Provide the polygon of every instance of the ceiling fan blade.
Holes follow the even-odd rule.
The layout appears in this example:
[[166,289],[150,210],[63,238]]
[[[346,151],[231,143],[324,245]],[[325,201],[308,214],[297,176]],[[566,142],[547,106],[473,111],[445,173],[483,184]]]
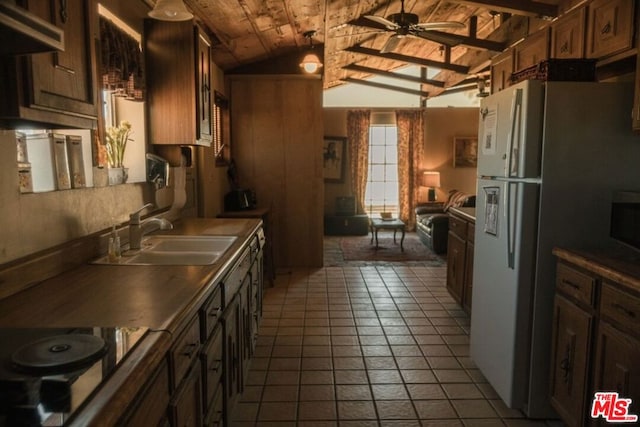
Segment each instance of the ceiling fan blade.
[[380,53],[388,53],[392,51],[397,47],[401,40],[403,36],[395,34],[390,37],[380,51]]
[[427,40],[442,44],[448,46],[452,47],[456,46],[460,44],[460,40],[456,38],[452,35],[450,37],[445,34],[441,33],[436,33],[429,31],[412,31],[412,34]]
[[385,26],[387,28],[391,30],[395,30],[396,29],[400,27],[395,23],[383,17],[378,16],[374,15],[364,15],[363,17],[369,20]]
[[419,30],[423,30],[456,29],[460,29],[465,28],[465,24],[460,22],[452,21],[445,21],[441,22],[435,22],[419,23],[414,26]]

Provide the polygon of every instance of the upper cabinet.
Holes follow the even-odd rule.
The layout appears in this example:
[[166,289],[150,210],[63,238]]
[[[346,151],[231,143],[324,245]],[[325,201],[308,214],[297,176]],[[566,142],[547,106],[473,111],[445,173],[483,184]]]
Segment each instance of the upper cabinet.
[[634,30],[633,26],[634,18],[634,0],[594,0],[589,6],[588,30],[587,35],[587,58],[602,58],[629,49],[633,48],[633,38]]
[[527,37],[527,38],[522,42],[515,46],[514,61],[514,72],[517,72],[533,66],[549,58],[549,28],[545,28]]
[[496,93],[510,86],[511,82],[511,76],[513,72],[513,49],[507,49],[507,50],[493,58],[491,66],[491,93]]
[[210,74],[211,44],[207,35],[192,21],[174,22],[147,20],[145,24],[146,46],[146,64],[149,71],[147,81],[149,108],[149,125],[151,142],[155,144],[201,145],[210,146],[212,138],[211,101],[211,78]]
[[64,51],[36,54],[25,56],[10,56],[1,58],[0,91],[3,95],[4,100],[0,105],[0,120],[6,123],[33,122],[64,127],[89,128],[96,128],[98,109],[98,99],[95,76],[96,63],[95,44],[96,2],[89,0],[67,0],[63,2],[53,0],[22,1],[20,5],[28,9],[28,11],[63,30],[64,34]]
[[586,13],[586,7],[581,7],[567,14],[560,19],[555,21],[551,26],[551,50],[550,54],[551,58],[564,59],[577,59],[585,57],[584,56]]

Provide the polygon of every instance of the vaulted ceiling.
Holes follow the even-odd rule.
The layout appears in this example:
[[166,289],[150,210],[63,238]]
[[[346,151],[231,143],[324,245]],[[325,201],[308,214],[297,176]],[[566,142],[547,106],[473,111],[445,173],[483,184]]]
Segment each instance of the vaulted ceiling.
[[214,38],[213,55],[215,63],[227,72],[254,64],[299,52],[301,56],[311,43],[303,34],[312,30],[316,32],[312,39],[313,46],[324,55],[323,82],[325,90],[348,82],[366,84],[372,75],[398,76],[393,71],[410,64],[439,69],[440,73],[433,79],[419,78],[424,97],[435,96],[446,90],[455,90],[466,83],[471,84],[488,71],[488,60],[507,46],[525,36],[543,22],[557,16],[562,5],[575,0],[404,0],[404,12],[414,14],[420,23],[451,21],[463,23],[463,28],[432,31],[420,34],[445,44],[419,37],[402,37],[391,52],[381,54],[380,50],[395,33],[363,15],[373,15],[385,18],[401,12],[401,0],[185,0],[185,3],[211,32]]

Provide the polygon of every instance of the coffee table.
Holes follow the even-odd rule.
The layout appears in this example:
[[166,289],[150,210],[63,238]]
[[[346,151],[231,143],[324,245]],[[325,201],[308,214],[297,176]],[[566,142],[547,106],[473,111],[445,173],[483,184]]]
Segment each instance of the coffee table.
[[375,235],[376,249],[378,248],[378,231],[381,229],[386,229],[393,230],[393,239],[394,243],[396,243],[396,233],[399,229],[402,233],[400,243],[401,251],[404,251],[403,247],[403,243],[405,236],[405,225],[403,221],[399,219],[384,220],[380,218],[373,218],[370,220],[371,240],[371,244],[373,244],[374,237]]

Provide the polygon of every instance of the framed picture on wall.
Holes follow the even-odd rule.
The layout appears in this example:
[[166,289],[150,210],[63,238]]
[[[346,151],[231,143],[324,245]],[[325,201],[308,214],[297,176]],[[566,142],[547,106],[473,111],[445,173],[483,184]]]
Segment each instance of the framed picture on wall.
[[341,183],[344,179],[344,175],[346,159],[346,148],[347,138],[343,137],[332,137],[324,136],[323,155],[323,176],[325,182],[332,182]]
[[454,137],[453,156],[453,167],[477,167],[478,145],[478,138],[474,136],[474,137]]

